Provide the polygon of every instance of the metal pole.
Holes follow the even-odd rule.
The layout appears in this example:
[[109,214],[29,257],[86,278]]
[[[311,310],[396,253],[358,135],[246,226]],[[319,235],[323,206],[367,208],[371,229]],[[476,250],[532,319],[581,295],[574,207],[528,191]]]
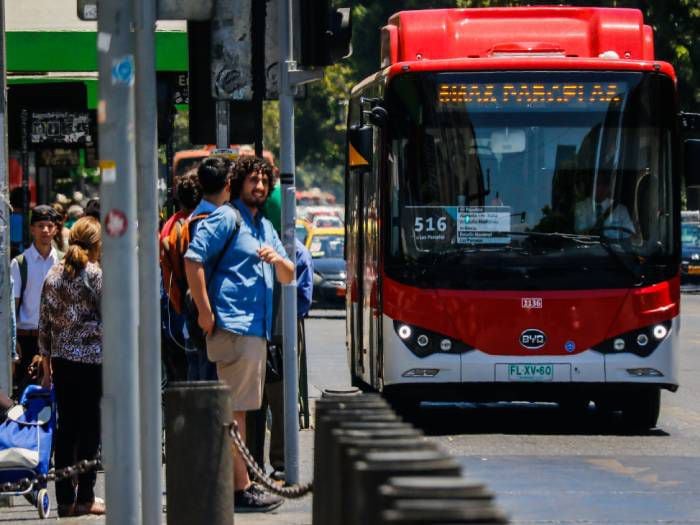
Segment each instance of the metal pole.
[[[289,74],[296,67],[293,61],[292,22],[292,0],[277,0],[279,7],[280,92],[279,99],[280,123],[280,181],[282,185],[282,241],[289,257],[296,267],[295,246],[295,218],[296,212],[294,124],[294,93]],[[297,344],[297,327],[296,280],[282,287],[284,387],[284,399],[285,475],[287,483],[294,484],[299,482],[299,446]]]
[[141,449],[142,517],[144,525],[160,525],[162,521],[162,421],[161,398],[161,348],[160,329],[158,248],[157,141],[157,120],[155,54],[156,0],[133,0],[135,24],[136,59],[136,88],[135,92],[136,122],[136,144],[139,234],[138,239],[139,297],[139,376],[141,427]]
[[229,128],[230,124],[230,104],[228,100],[216,100],[216,132],[217,148],[229,148],[230,144],[229,142],[230,132]]
[[7,133],[6,124],[7,107],[6,92],[5,14],[4,9],[4,0],[0,0],[0,217],[1,221],[0,226],[0,350],[0,389],[9,395],[12,391],[11,376],[11,345],[10,322],[11,310],[14,306],[9,270],[10,258],[10,219]]
[[102,308],[103,330],[103,380],[102,425],[103,460],[106,474],[107,525],[141,525],[140,487],[140,450],[138,356],[137,335],[139,314],[136,224],[136,190],[134,129],[134,47],[131,27],[133,16],[131,3],[120,0],[101,0],[98,17],[99,87],[100,98],[98,106],[99,148],[103,226],[103,293]]
[[22,197],[22,212],[23,216],[22,229],[22,249],[27,249],[31,243],[29,231],[30,209],[30,205],[31,199],[29,182],[30,170],[28,137],[29,139],[29,113],[27,109],[22,109],[20,118],[21,120],[21,147],[22,169],[22,186],[23,190]]

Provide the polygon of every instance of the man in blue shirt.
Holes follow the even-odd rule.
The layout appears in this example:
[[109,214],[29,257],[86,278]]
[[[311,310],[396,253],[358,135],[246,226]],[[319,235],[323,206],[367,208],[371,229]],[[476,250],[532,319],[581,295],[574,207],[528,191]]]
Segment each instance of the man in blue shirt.
[[[246,156],[238,159],[232,171],[231,186],[232,206],[221,206],[201,221],[185,255],[185,269],[191,294],[199,313],[199,325],[207,337],[207,354],[210,360],[216,363],[218,377],[230,387],[235,420],[242,436],[245,436],[246,412],[261,407],[266,358],[266,344],[271,336],[274,278],[286,285],[294,279],[294,269],[272,225],[260,212],[274,183],[271,166],[263,159]],[[272,510],[281,504],[282,499],[266,493],[251,482],[243,459],[234,452],[234,505],[237,512],[256,512]]]

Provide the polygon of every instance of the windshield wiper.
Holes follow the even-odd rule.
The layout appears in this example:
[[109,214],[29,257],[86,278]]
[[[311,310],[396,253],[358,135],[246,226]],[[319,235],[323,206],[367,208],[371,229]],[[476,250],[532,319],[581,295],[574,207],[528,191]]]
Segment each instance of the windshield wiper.
[[641,266],[635,266],[624,256],[622,252],[615,250],[610,242],[611,238],[602,234],[598,235],[582,234],[572,234],[556,232],[511,232],[511,235],[524,235],[538,237],[545,237],[567,239],[576,243],[589,245],[594,244],[601,245],[611,258],[617,262],[619,267],[621,268],[634,278],[636,284],[640,284],[644,277]]
[[516,248],[509,245],[489,245],[467,244],[462,244],[443,251],[426,253],[424,257],[419,257],[418,262],[429,265],[454,263],[460,261],[465,257],[471,254],[482,253],[514,252],[520,254],[526,255],[529,253],[525,250]]
[[596,244],[598,241],[598,236],[589,235],[587,234],[573,234],[558,232],[515,231],[508,232],[509,235],[514,236],[539,237],[544,238],[551,238],[571,240],[576,243],[583,244]]
[[[613,248],[610,242],[610,238],[601,234],[598,238],[598,242],[605,250],[618,264],[622,268],[630,274],[635,280],[635,284],[641,284],[644,278],[643,270],[640,264],[635,266],[622,254],[625,252],[619,252]],[[634,258],[634,254],[630,254]]]

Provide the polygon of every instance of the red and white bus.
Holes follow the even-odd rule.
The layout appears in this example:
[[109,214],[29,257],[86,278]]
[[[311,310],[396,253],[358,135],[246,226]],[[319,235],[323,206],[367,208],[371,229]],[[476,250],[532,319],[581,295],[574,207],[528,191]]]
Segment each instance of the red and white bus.
[[654,59],[652,31],[638,10],[566,7],[413,10],[396,14],[382,30],[381,69],[353,88],[349,109],[346,182],[347,348],[353,383],[381,391],[403,408],[422,400],[547,400],[583,410],[593,400],[600,409],[620,411],[630,428],[653,428],[659,415],[660,389],[678,389],[680,221],[680,147],[675,74],[671,65]]

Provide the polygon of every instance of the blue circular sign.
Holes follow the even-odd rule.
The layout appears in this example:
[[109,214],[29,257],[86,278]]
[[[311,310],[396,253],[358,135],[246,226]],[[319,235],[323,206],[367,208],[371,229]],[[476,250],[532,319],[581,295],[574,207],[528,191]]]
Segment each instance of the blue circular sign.
[[565,350],[570,353],[575,351],[576,347],[575,342],[570,340],[566,342],[564,346]]

